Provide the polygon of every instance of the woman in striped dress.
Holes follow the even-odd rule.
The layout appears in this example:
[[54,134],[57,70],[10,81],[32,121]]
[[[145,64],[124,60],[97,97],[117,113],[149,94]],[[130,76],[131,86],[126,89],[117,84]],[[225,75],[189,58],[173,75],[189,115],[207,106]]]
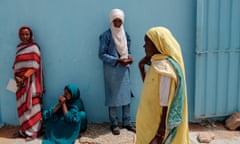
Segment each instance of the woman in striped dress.
[[18,89],[16,93],[17,107],[18,116],[21,127],[19,131],[13,136],[20,137],[28,139],[36,138],[41,128],[42,122],[42,115],[41,106],[42,96],[44,91],[43,80],[43,72],[41,56],[40,51],[38,44],[33,41],[33,34],[31,29],[27,26],[22,26],[19,30],[19,37],[21,41],[17,46],[16,55],[13,67],[14,74]]

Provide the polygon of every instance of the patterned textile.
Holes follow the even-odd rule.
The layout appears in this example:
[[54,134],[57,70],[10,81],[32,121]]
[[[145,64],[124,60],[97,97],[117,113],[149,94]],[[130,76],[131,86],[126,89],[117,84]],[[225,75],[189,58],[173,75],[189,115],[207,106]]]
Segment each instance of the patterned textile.
[[43,91],[43,74],[40,50],[37,44],[33,42],[31,42],[26,44],[24,43],[19,44],[17,48],[16,57],[13,65],[15,77],[19,77],[22,78],[28,70],[31,70],[35,72],[30,76],[25,79],[22,87],[19,87],[16,93],[17,104],[19,121],[21,126],[21,130],[25,135],[32,136],[37,135],[37,134],[41,127],[42,114],[41,109],[41,102]]

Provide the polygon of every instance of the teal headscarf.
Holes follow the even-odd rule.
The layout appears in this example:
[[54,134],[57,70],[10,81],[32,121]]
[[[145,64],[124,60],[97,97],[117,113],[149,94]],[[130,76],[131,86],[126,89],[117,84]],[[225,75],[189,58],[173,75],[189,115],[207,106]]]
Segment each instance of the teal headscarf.
[[[64,115],[61,109],[56,113],[53,114],[53,110],[55,106],[52,107],[48,110],[44,111],[43,116],[45,119],[46,124],[46,128],[45,135],[42,141],[42,144],[51,144],[55,143],[62,144],[73,144],[74,142],[77,138],[79,134],[79,132],[85,131],[87,128],[87,119],[86,114],[84,110],[83,104],[80,97],[80,91],[77,85],[73,84],[69,84],[64,87],[70,92],[72,98],[71,99],[66,101],[67,109],[68,107],[68,112]],[[61,130],[64,128],[64,131]]]
[[66,88],[70,93],[71,95],[71,99],[66,102],[68,107],[70,108],[78,106],[79,110],[83,110],[84,112],[84,107],[81,99],[80,98],[80,91],[77,85],[73,84],[69,84],[65,86],[65,90]]

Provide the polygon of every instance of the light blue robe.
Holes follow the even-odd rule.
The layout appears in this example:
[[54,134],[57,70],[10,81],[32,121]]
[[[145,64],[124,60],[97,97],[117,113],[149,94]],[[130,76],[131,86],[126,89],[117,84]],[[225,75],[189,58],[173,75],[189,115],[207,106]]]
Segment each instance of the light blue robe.
[[[130,76],[129,67],[125,67],[117,63],[117,59],[119,58],[119,55],[116,48],[115,47],[114,40],[112,39],[111,30],[109,29],[100,35],[99,56],[99,57],[103,62],[104,75],[105,85],[105,105],[108,106],[121,106],[125,105],[130,104],[131,100]],[[130,51],[130,38],[128,34],[126,33],[127,42],[129,55],[131,54]]]

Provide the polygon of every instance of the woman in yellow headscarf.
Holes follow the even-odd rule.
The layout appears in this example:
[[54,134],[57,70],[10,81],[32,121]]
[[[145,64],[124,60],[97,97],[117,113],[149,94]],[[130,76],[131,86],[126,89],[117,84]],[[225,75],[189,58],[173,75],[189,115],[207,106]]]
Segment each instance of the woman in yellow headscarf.
[[[146,55],[139,63],[139,67],[144,84],[141,98],[138,109],[136,122],[136,126],[137,144],[184,144],[189,144],[189,136],[187,102],[187,96],[185,74],[184,64],[183,60],[180,46],[171,33],[167,28],[163,27],[153,27],[147,31],[144,39],[146,44],[144,46]],[[148,70],[146,73],[144,65],[150,65]]]

